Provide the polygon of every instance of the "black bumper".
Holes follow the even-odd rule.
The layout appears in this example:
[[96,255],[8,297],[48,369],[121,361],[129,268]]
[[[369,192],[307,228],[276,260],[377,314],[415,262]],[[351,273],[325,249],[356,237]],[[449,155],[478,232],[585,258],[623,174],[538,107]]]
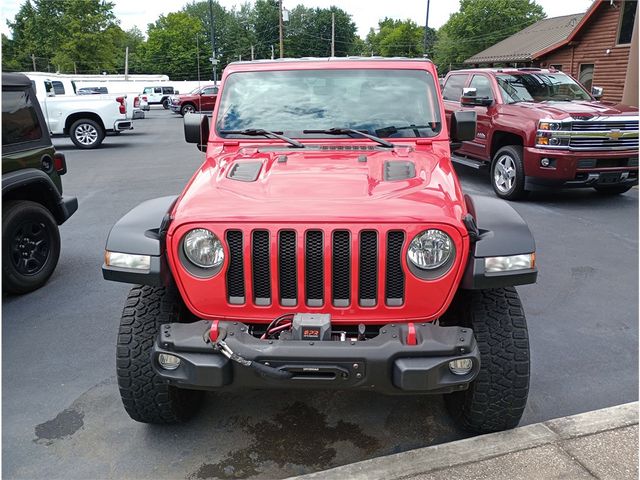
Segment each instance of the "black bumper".
[[535,177],[525,177],[525,188],[528,190],[537,190],[551,187],[562,188],[586,188],[598,186],[606,187],[609,186],[613,187],[622,186],[633,186],[638,185],[638,177],[637,171],[611,172],[579,172],[576,175],[575,179],[569,180],[563,180],[547,179]]
[[[233,351],[244,358],[292,374],[291,378],[279,379],[262,375],[254,369],[232,361],[215,351],[207,336],[211,322],[202,320],[191,324],[164,324],[153,347],[151,362],[154,369],[159,376],[178,387],[209,390],[243,388],[301,388],[369,390],[389,394],[412,393],[447,393],[466,389],[478,373],[480,365],[479,352],[471,329],[458,327],[441,327],[430,324],[415,324],[417,345],[408,345],[406,341],[408,328],[406,324],[389,324],[382,327],[377,337],[363,341],[323,341],[261,340],[247,333],[247,326],[239,322],[220,322],[220,336]],[[449,368],[449,361],[464,358],[473,359],[472,371],[464,375],[454,375]],[[164,370],[157,361],[161,353],[174,355],[180,358],[180,366],[174,370]]]

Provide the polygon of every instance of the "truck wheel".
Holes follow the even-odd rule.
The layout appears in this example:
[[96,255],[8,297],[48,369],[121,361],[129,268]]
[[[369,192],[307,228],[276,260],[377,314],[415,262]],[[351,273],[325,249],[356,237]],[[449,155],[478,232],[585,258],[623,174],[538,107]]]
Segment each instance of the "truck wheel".
[[100,146],[105,136],[105,133],[103,129],[98,123],[93,120],[87,119],[80,119],[73,123],[70,129],[70,136],[72,141],[78,148],[87,149],[96,148]]
[[183,116],[188,113],[194,113],[196,110],[194,105],[192,104],[186,103],[188,104],[183,105],[180,111],[180,112]]
[[523,155],[521,146],[505,146],[497,151],[493,159],[491,167],[491,180],[494,190],[498,197],[509,200],[515,200],[523,198],[526,193],[524,186],[524,168],[522,159]]
[[446,316],[451,321],[447,324],[455,324],[472,328],[480,351],[481,365],[479,374],[466,391],[456,392],[445,395],[446,407],[458,425],[465,430],[477,433],[489,433],[513,428],[517,426],[525,409],[529,387],[530,361],[528,335],[525,317],[519,297],[515,288],[504,288],[459,292]]
[[162,105],[164,109],[169,109],[169,100],[168,98],[164,98],[162,101]]
[[632,188],[632,186],[595,186],[594,189],[599,193],[603,195],[618,195],[626,192]]
[[203,395],[201,391],[182,389],[171,386],[156,375],[151,364],[151,350],[161,324],[179,322],[186,310],[175,287],[134,286],[130,291],[121,318],[117,346],[117,377],[121,398],[126,411],[132,419],[143,423],[166,424],[185,421],[192,417],[197,411]]
[[2,236],[3,252],[2,256],[3,278],[3,289],[10,293],[21,294],[32,291],[44,285],[54,271],[58,261],[60,252],[60,237],[57,223],[50,211],[40,204],[30,201],[14,201],[5,203],[3,210],[2,227]]

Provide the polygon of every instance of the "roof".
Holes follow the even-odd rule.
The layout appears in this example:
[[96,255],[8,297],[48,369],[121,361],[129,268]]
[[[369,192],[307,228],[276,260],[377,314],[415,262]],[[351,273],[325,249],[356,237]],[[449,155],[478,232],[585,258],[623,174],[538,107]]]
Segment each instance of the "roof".
[[484,50],[465,60],[466,64],[504,62],[527,62],[533,60],[543,52],[547,52],[565,43],[580,23],[586,13],[568,15],[540,20],[534,24]]
[[431,59],[423,57],[422,58],[398,57],[365,56],[364,56],[348,56],[344,57],[310,57],[292,58],[270,59],[261,59],[249,61],[240,61],[230,62],[229,65],[237,65],[275,63],[315,62],[324,62],[365,61],[418,61],[422,61],[432,63]]
[[31,82],[28,77],[23,74],[19,73],[2,73],[2,86],[30,86]]

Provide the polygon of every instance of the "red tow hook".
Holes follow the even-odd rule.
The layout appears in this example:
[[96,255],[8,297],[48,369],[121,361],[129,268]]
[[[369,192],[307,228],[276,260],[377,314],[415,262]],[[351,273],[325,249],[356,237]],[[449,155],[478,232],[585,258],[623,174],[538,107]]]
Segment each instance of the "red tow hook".
[[218,339],[219,333],[219,321],[217,320],[213,320],[209,332],[209,338],[212,343],[216,343]]
[[409,345],[417,345],[417,338],[415,326],[413,322],[407,323],[408,331],[406,339],[406,344]]

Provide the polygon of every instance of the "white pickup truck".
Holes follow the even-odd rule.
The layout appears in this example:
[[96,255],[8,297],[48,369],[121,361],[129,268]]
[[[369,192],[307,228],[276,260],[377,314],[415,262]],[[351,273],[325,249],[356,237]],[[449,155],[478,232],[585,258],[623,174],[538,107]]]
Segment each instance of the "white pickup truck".
[[[87,149],[96,148],[100,146],[107,133],[119,133],[133,128],[131,119],[127,117],[126,95],[119,96],[111,95],[72,95],[56,96],[54,87],[60,88],[59,84],[55,86],[51,80],[37,76],[26,75],[35,83],[36,95],[41,104],[51,135],[68,135],[78,148]],[[69,81],[68,89],[73,88]]]

